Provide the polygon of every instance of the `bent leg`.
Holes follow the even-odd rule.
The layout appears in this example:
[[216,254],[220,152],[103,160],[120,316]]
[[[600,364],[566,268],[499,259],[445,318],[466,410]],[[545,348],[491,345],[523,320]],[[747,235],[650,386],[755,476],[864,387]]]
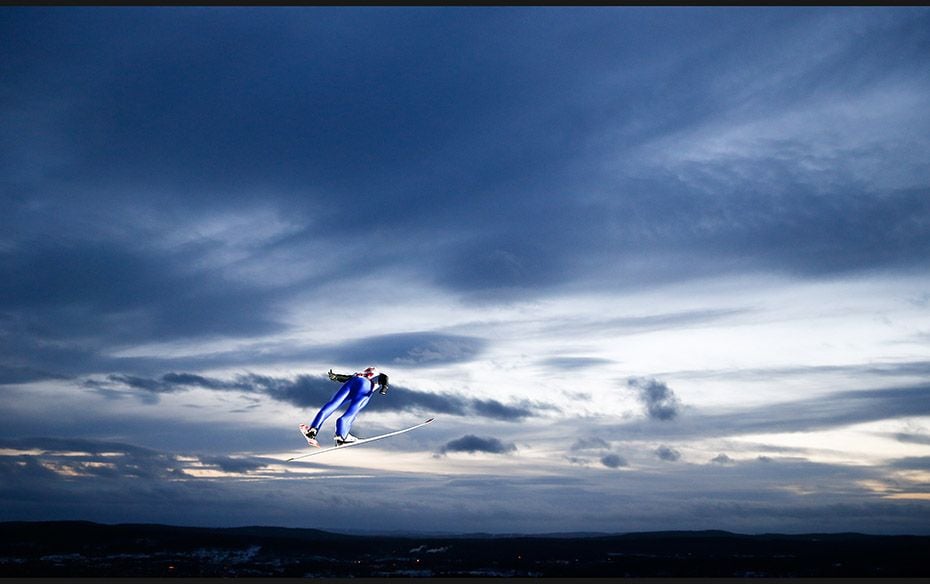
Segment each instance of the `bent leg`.
[[329,416],[331,416],[335,411],[345,400],[348,397],[350,390],[348,383],[343,385],[321,409],[311,423],[311,427],[319,429]]
[[356,395],[343,415],[337,419],[336,426],[338,435],[344,437],[348,435],[352,424],[356,416],[361,409],[365,407],[370,399],[371,394]]

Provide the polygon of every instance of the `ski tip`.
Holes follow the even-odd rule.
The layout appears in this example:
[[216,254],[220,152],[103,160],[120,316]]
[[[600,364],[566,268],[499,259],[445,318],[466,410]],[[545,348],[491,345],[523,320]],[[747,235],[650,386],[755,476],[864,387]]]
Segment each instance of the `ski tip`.
[[429,423],[430,423],[436,418],[431,418],[427,419],[424,423],[424,424]]

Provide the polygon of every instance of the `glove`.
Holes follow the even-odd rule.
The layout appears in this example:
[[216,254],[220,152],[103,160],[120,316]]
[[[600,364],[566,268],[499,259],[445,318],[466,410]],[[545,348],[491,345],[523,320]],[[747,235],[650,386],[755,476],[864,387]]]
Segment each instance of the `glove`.
[[383,395],[387,395],[386,394],[389,388],[389,382],[387,374],[381,373],[378,377],[378,382],[380,386],[379,394]]
[[328,376],[331,381],[343,383],[352,377],[351,375],[333,373],[332,369],[328,372]]

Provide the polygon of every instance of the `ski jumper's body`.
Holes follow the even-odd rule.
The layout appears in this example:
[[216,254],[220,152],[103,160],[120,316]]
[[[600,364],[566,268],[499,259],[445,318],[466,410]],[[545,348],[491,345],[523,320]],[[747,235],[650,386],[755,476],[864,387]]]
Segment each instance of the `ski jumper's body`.
[[301,424],[300,429],[310,445],[317,446],[316,436],[322,424],[339,408],[344,404],[348,403],[346,410],[337,420],[335,438],[337,445],[353,442],[359,439],[350,434],[351,427],[357,415],[368,403],[376,388],[380,386],[380,394],[386,394],[388,387],[388,376],[372,366],[359,373],[353,375],[335,374],[330,369],[329,378],[342,384],[332,397],[318,412],[309,426]]
[[348,401],[349,405],[343,415],[336,420],[336,433],[343,437],[348,436],[353,422],[358,413],[365,407],[373,394],[375,385],[373,381],[360,375],[355,375],[343,384],[332,397],[320,410],[311,423],[311,427],[318,429],[342,404]]

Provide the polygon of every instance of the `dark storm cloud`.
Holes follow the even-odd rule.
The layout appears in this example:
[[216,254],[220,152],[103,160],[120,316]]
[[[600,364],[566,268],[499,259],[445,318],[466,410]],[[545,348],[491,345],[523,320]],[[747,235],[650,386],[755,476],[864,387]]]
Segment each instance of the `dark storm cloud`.
[[[306,408],[318,407],[337,387],[323,377],[283,378],[246,374],[226,380],[185,373],[301,360],[429,367],[483,358],[491,340],[424,331],[391,336],[392,330],[368,330],[358,339],[346,311],[347,340],[323,346],[292,346],[276,336],[295,324],[286,320],[302,302],[328,306],[320,285],[343,283],[373,295],[402,280],[450,293],[454,300],[527,301],[567,290],[613,293],[730,274],[788,273],[803,279],[882,272],[924,273],[930,261],[930,201],[923,153],[928,150],[930,14],[926,9],[656,9],[398,8],[9,7],[0,24],[0,384],[83,376],[103,395],[158,397],[191,388],[268,398]],[[276,520],[297,521],[277,494],[306,511],[320,500],[285,488],[198,486],[197,496],[169,479],[184,471],[174,455],[156,452],[127,455],[148,480],[121,482],[107,465],[83,464],[90,478],[61,478],[30,457],[21,469],[5,465],[3,512],[62,517],[93,513],[209,519],[260,508]],[[705,411],[682,408],[670,388],[651,378],[636,388],[651,418],[623,426],[654,444],[680,439],[831,428],[859,422],[927,414],[926,387],[842,392],[758,408]],[[396,387],[377,407],[520,422],[542,411],[544,404],[473,399],[448,380],[439,394]],[[926,517],[926,509],[850,505],[782,508],[753,498],[730,506],[725,496],[694,512],[700,520],[782,513],[806,517]],[[726,311],[689,311],[587,323],[554,323],[551,331],[568,336],[606,328],[619,334],[692,327],[747,315],[747,308]],[[279,439],[171,421],[152,440],[248,449]],[[199,340],[234,341],[239,349],[203,356],[115,358],[133,348]],[[244,242],[197,232],[228,215],[249,218],[234,233],[250,236],[267,224],[258,209],[286,219],[287,227]],[[132,436],[134,421],[99,419],[93,432]],[[209,468],[258,468],[259,462],[213,459]],[[29,423],[15,418],[4,422],[4,432],[28,432]],[[659,501],[660,515],[678,522],[681,508]],[[392,506],[359,503],[363,520]],[[592,361],[553,361],[546,366],[597,366]],[[779,122],[788,119],[815,122],[809,131]],[[710,466],[714,479],[742,465]],[[775,135],[761,138],[755,128],[777,124]],[[727,136],[745,134],[728,152]],[[551,506],[564,517],[561,493]],[[601,463],[619,465],[623,459],[610,454]],[[785,467],[753,462],[773,473]],[[690,161],[689,149],[709,159]],[[927,373],[918,362],[907,374]]]
[[[206,270],[191,270],[190,265],[202,260],[203,250],[189,249],[169,252],[140,248],[127,241],[91,242],[71,241],[59,244],[54,241],[30,242],[25,248],[0,254],[0,269],[7,277],[0,282],[0,307],[14,314],[25,314],[24,321],[31,328],[57,335],[56,341],[89,335],[104,336],[111,341],[131,341],[143,339],[166,339],[223,334],[256,334],[272,332],[283,328],[271,318],[271,306],[277,294],[253,285],[231,283],[220,274]],[[238,310],[244,303],[252,306],[250,311]]]
[[516,446],[512,443],[503,443],[500,439],[492,437],[481,437],[469,434],[458,439],[450,441],[440,449],[440,454],[444,454],[452,452],[461,452],[474,453],[481,452],[495,454],[505,454],[516,450]]
[[[243,364],[277,364],[310,359],[334,362],[376,363],[388,370],[393,363],[408,367],[433,366],[439,363],[464,363],[478,358],[489,343],[483,338],[427,332],[361,337],[348,341],[325,345],[302,346],[291,342],[270,341],[256,344],[253,348],[219,351],[201,355],[162,357],[114,357],[105,354],[108,342],[139,340],[147,336],[145,323],[156,317],[152,314],[142,317],[142,323],[135,323],[131,317],[120,323],[120,318],[104,319],[111,323],[118,321],[111,331],[109,324],[97,325],[100,315],[89,311],[69,311],[72,318],[77,317],[74,323],[58,326],[45,320],[61,323],[67,320],[54,309],[10,319],[6,329],[7,335],[0,335],[0,348],[12,364],[4,365],[0,361],[0,385],[47,379],[64,379],[100,371],[132,371],[139,376],[154,374],[169,367],[198,368],[225,366],[239,367]],[[86,323],[88,331],[95,331],[98,338],[74,339]],[[163,389],[167,391],[181,381],[167,378]],[[157,300],[150,305],[139,310],[143,313],[158,309]],[[165,340],[153,333],[149,340]],[[184,320],[185,314],[179,313],[174,317]],[[248,334],[258,334],[259,328]]]
[[42,380],[53,379],[67,379],[64,376],[29,367],[8,366],[0,365],[0,385],[25,383]]
[[[721,173],[708,188],[661,168],[642,178],[605,173],[603,131],[621,137],[628,150],[677,130],[713,121],[732,99],[716,89],[745,67],[733,54],[748,54],[742,43],[773,48],[793,18],[760,11],[721,19],[713,12],[575,10],[563,11],[402,9],[388,12],[345,9],[85,9],[9,8],[0,28],[5,63],[0,111],[0,183],[9,195],[0,201],[0,310],[3,326],[0,382],[74,375],[112,346],[217,336],[248,338],[284,331],[280,307],[320,283],[287,262],[322,243],[350,251],[336,261],[321,253],[310,254],[331,280],[398,268],[470,298],[529,298],[570,282],[607,290],[742,269],[773,269],[813,275],[858,269],[921,266],[930,255],[930,237],[921,226],[930,213],[926,190],[873,191],[840,179],[835,197],[803,183],[776,196],[733,173]],[[243,249],[252,262],[292,275],[284,285],[241,281],[204,260],[229,245],[205,236],[171,248],[150,244],[152,237],[190,216],[182,231],[227,212],[249,213],[257,200],[293,220],[294,229]],[[863,79],[909,73],[926,38],[926,12],[909,12],[870,34],[869,60],[845,45],[797,72],[797,87],[768,98],[780,107],[793,107],[816,87],[818,70],[829,71],[839,63],[856,67]],[[416,365],[472,360],[485,349],[482,341],[413,334],[346,343],[334,354]],[[695,325],[733,315],[727,311],[644,316],[596,324],[634,332]],[[728,31],[723,43],[689,42],[689,59],[716,64],[710,69],[681,65],[681,39],[704,39],[706,18]],[[811,23],[843,30],[844,13],[824,10]],[[753,171],[777,183],[785,168],[763,159]],[[831,82],[831,90],[856,93],[860,88]],[[638,42],[654,47],[645,59]]]
[[[291,379],[274,377],[249,373],[237,375],[233,380],[224,380],[187,373],[168,373],[156,379],[125,375],[109,375],[106,381],[91,379],[85,381],[85,385],[108,397],[117,398],[124,395],[113,391],[115,387],[123,386],[141,391],[138,395],[145,399],[151,394],[171,393],[196,388],[211,390],[251,393],[262,395],[303,408],[321,407],[330,398],[340,386],[324,376],[299,375]],[[461,416],[476,416],[487,419],[516,422],[540,415],[544,411],[556,409],[549,405],[529,402],[525,400],[513,405],[505,404],[496,400],[468,398],[454,393],[440,394],[417,391],[393,383],[387,397],[378,396],[378,409],[392,411],[411,411],[419,413],[446,414]],[[153,399],[146,402],[157,403]]]
[[741,246],[744,257],[792,273],[811,276],[819,276],[853,272],[873,268],[891,270],[925,266],[924,258],[930,257],[930,236],[914,227],[914,218],[930,219],[930,189],[920,189],[887,193],[864,192],[854,195],[851,200],[812,200],[811,194],[798,198],[792,207],[805,209],[805,214],[799,217],[782,213],[758,224],[762,234],[736,234],[729,240],[707,243],[708,251],[731,246]]
[[274,313],[281,293],[254,285],[232,282],[216,271],[190,268],[202,260],[200,251],[161,252],[137,246],[134,241],[101,243],[39,241],[8,251],[0,250],[0,309],[0,350],[0,383],[67,377],[113,365],[114,359],[101,355],[115,345],[201,337],[265,335],[284,329]]
[[[346,333],[347,341],[338,340],[331,344],[304,346],[296,345],[292,342],[274,342],[262,343],[254,349],[247,349],[207,356],[190,361],[191,366],[202,366],[206,364],[220,364],[233,365],[244,362],[269,364],[308,359],[344,363],[357,363],[359,367],[373,364],[390,373],[391,364],[407,367],[429,367],[444,363],[464,363],[479,359],[489,342],[481,337],[447,334],[428,331],[369,336],[352,331]],[[178,363],[183,367],[186,363],[182,358]]]
[[252,392],[266,395],[276,400],[286,402],[301,407],[309,407],[315,404],[323,405],[339,386],[321,376],[300,375],[292,379],[284,379],[261,375],[251,374],[236,376],[235,382],[227,383],[220,380],[208,379],[206,385],[195,385],[200,388]]
[[286,379],[254,374],[243,374],[236,376],[234,380],[224,380],[186,373],[168,373],[156,379],[124,375],[109,375],[106,383],[91,379],[84,383],[90,387],[104,390],[103,395],[114,395],[105,391],[121,385],[142,391],[142,397],[147,393],[170,393],[197,388],[210,390],[252,393],[267,396],[273,399],[302,407],[310,407],[324,404],[339,386],[324,376],[299,375],[292,379]]
[[[300,406],[309,406],[331,394],[337,386],[333,385],[327,378],[305,375],[298,376],[293,379],[282,379],[253,374],[242,374],[232,381],[216,379],[188,373],[168,373],[157,379],[153,379],[122,375],[108,375],[109,381],[154,393],[170,393],[195,388],[224,391],[252,392],[267,395],[277,400],[291,403]],[[93,387],[96,383],[90,379],[89,384]]]
[[[464,196],[483,203],[497,199],[495,184],[516,174],[530,174],[563,157],[559,140],[534,140],[547,134],[515,121],[514,113],[545,96],[568,98],[571,86],[552,74],[570,75],[596,46],[581,46],[566,52],[557,15],[539,14],[541,28],[526,29],[518,12],[399,10],[393,12],[320,9],[266,11],[197,10],[193,9],[123,11],[79,10],[66,16],[52,11],[12,13],[6,49],[21,56],[7,78],[26,104],[26,97],[54,95],[66,87],[76,98],[65,111],[70,121],[54,120],[83,140],[74,144],[74,156],[82,162],[68,167],[84,181],[141,181],[197,197],[225,197],[231,185],[260,183],[286,187],[319,185],[339,194],[341,209],[323,209],[328,218],[371,216],[401,227],[416,226],[425,214],[439,219],[443,225],[485,214],[469,204],[448,205]],[[529,167],[517,168],[499,156],[512,148],[498,142],[509,127]],[[576,133],[576,125],[554,115],[546,130]],[[120,56],[106,50],[115,45],[122,49]],[[596,22],[596,15],[583,15],[584,22]],[[489,65],[499,69],[501,74],[488,75]],[[539,49],[550,56],[540,63]],[[93,70],[81,64],[93,59]]]
[[[86,9],[10,9],[2,26],[5,96],[0,113],[11,122],[0,136],[10,147],[2,168],[14,196],[8,203],[17,233],[48,237],[36,200],[70,214],[85,205],[122,204],[131,218],[133,197],[153,197],[153,206],[204,214],[240,207],[259,193],[297,218],[316,216],[325,226],[363,220],[367,237],[351,239],[355,252],[332,272],[341,275],[364,273],[373,266],[409,268],[427,280],[472,298],[525,297],[580,279],[605,289],[741,269],[773,269],[815,274],[873,268],[924,265],[930,241],[920,224],[930,213],[925,191],[872,192],[841,176],[833,198],[805,184],[775,196],[739,174],[723,173],[708,190],[661,168],[642,178],[612,171],[611,160],[654,138],[714,120],[736,106],[768,112],[794,107],[817,90],[822,75],[843,66],[855,67],[861,80],[911,74],[926,43],[927,13],[909,11],[876,29],[868,29],[869,58],[842,42],[816,60],[784,63],[794,84],[748,98],[718,89],[753,66],[765,68],[763,56],[746,63],[735,54],[768,55],[785,48],[781,35],[799,24],[789,15],[760,11],[725,15],[715,11],[556,9],[542,11],[437,9],[359,10],[318,7],[270,10],[172,8]],[[165,337],[209,333],[238,335],[277,330],[270,299],[257,289],[229,290],[221,286],[186,285],[170,277],[185,257],[120,258],[117,245],[92,258],[80,253],[72,272],[66,251],[34,258],[42,280],[55,286],[8,290],[20,304],[30,290],[57,302],[90,293],[111,309],[143,296],[158,296],[155,333]],[[751,175],[791,179],[790,150],[762,160]],[[811,31],[842,31],[851,14],[821,9],[809,14]],[[276,245],[285,250],[319,236],[335,243],[349,236],[306,227]],[[828,88],[843,97],[862,91],[862,86],[832,76]],[[100,269],[99,278],[84,275],[83,265]],[[719,36],[707,39],[708,22]]]
[[674,419],[679,413],[681,405],[676,395],[666,384],[655,379],[645,378],[632,378],[627,381],[628,386],[637,390],[637,396],[646,408],[648,416],[652,419],[665,421]]

